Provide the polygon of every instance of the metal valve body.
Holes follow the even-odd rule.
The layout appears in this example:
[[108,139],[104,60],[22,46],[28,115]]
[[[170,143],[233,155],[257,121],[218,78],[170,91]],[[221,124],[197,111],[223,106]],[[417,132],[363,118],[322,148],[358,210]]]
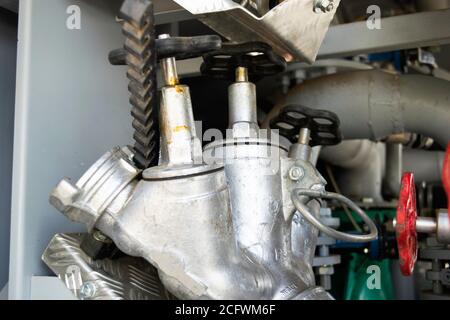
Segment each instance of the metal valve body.
[[[133,155],[128,147],[114,149],[101,158],[74,186],[64,179],[51,194],[51,202],[70,219],[84,223],[91,229],[98,229],[113,240],[120,250],[131,256],[143,257],[158,269],[159,276],[166,289],[178,298],[189,299],[333,299],[324,289],[316,286],[312,266],[318,231],[307,222],[293,223],[295,208],[290,196],[295,188],[324,190],[326,182],[307,158],[295,158],[295,152],[288,156],[288,150],[266,135],[260,130],[256,121],[256,101],[254,85],[241,75],[230,88],[230,128],[233,137],[207,145],[202,153],[200,141],[195,130],[189,88],[176,83],[168,83],[162,90],[160,118],[161,124],[161,157],[159,166],[142,171],[135,167],[132,161]],[[305,199],[305,204],[319,217],[320,205],[318,201]]]

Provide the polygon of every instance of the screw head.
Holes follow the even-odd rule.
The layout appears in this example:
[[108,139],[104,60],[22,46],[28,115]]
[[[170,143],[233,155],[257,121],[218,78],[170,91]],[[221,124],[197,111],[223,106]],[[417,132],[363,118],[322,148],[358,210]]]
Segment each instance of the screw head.
[[304,171],[301,167],[297,167],[295,166],[291,168],[289,172],[289,178],[294,181],[298,181],[299,180],[303,177],[304,173]]
[[94,239],[100,242],[105,243],[110,243],[113,241],[110,239],[104,234],[100,231],[96,230],[93,233],[93,235]]
[[280,208],[279,202],[277,200],[273,199],[270,202],[270,211],[275,214],[279,212]]
[[95,295],[96,291],[96,287],[94,283],[90,282],[87,282],[83,284],[80,289],[80,298],[83,299],[87,299],[91,298]]

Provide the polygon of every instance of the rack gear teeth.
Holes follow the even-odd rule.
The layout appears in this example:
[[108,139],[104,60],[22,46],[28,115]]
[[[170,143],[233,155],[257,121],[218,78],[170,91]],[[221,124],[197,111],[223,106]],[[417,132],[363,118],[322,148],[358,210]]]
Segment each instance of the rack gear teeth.
[[157,90],[156,77],[156,53],[153,3],[148,0],[125,0],[121,8],[120,17],[123,20],[122,25],[122,31],[126,38],[124,47],[127,53],[126,60],[128,67],[127,76],[130,81],[128,88],[131,94],[130,101],[132,108],[131,114],[134,118],[132,126],[135,130],[134,137],[135,142],[134,149],[135,153],[134,160],[135,164],[141,169],[145,169],[158,164],[159,154],[159,136],[158,109],[156,101]]

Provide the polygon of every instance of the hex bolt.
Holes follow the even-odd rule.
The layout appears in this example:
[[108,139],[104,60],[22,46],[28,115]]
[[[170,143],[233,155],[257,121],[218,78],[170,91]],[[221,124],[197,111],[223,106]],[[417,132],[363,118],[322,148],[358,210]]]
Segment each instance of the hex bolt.
[[314,12],[319,13],[321,12],[326,13],[330,12],[334,9],[334,5],[333,0],[316,0],[314,3]]
[[83,299],[88,299],[94,297],[94,296],[96,292],[96,287],[94,283],[90,282],[87,282],[83,284],[80,289],[80,298]]
[[99,230],[95,230],[93,233],[93,235],[94,239],[100,242],[105,243],[111,243],[112,241],[104,234],[100,231]]
[[303,177],[304,173],[304,170],[300,167],[295,166],[291,168],[289,172],[289,178],[294,181],[298,181],[299,180]]

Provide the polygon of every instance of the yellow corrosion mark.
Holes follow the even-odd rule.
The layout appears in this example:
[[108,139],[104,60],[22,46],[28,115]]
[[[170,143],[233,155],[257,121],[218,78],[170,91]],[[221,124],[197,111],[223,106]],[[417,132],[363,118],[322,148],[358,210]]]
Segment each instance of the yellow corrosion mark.
[[177,93],[184,93],[184,88],[181,86],[177,86],[179,85],[175,86],[175,89]]
[[189,127],[185,125],[180,125],[182,126],[178,126],[174,127],[173,132],[177,133],[178,132],[188,131],[189,129]]
[[177,86],[179,83],[178,77],[170,76],[172,77],[169,77],[167,84],[167,85],[172,86]]
[[248,69],[243,67],[238,67],[236,70],[236,82],[248,82]]

